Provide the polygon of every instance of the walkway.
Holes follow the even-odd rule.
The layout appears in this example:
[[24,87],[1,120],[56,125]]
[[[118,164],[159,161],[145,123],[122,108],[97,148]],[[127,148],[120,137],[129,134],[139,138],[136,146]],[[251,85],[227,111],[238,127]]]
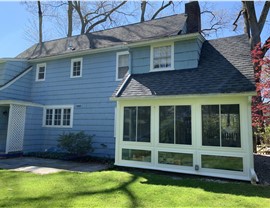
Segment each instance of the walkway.
[[28,157],[21,157],[17,158],[0,159],[0,169],[6,169],[15,171],[19,171],[30,172],[38,174],[47,174],[54,173],[62,171],[67,171],[88,172],[92,172],[96,171],[105,170],[108,168],[106,165],[98,163],[83,163],[67,161],[51,159],[47,159]]

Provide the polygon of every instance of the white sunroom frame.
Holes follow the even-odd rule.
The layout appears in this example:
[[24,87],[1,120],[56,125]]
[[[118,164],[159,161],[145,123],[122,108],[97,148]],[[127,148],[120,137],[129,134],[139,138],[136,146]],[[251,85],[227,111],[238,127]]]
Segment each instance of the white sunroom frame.
[[[133,167],[159,170],[175,172],[209,176],[245,180],[258,180],[254,170],[253,150],[251,120],[251,94],[226,94],[228,95],[202,96],[195,96],[169,97],[165,98],[152,97],[140,99],[138,98],[114,98],[117,102],[116,142],[115,164],[121,166]],[[223,104],[239,104],[240,108],[240,124],[241,148],[229,147],[202,146],[201,109],[201,105],[221,105]],[[162,144],[158,142],[159,114],[159,106],[165,106],[168,105],[191,105],[192,131],[192,145],[166,144]],[[141,142],[137,142],[123,141],[123,128],[124,108],[129,106],[151,106],[151,143]],[[239,157],[243,158],[243,172],[215,169],[201,168],[201,155],[203,154],[221,156],[226,156]],[[174,152],[181,153],[193,153],[193,167],[188,167],[163,164],[158,164],[158,151]],[[151,151],[151,163],[127,160],[122,160],[122,148],[130,149],[147,150]],[[195,170],[195,165],[199,165],[199,170]]]

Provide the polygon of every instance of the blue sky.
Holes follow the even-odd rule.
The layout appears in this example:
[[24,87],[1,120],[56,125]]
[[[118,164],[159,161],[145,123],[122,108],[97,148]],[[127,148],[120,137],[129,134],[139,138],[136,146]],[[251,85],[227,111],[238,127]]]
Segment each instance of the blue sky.
[[[1,44],[0,56],[1,58],[6,57],[14,57],[32,45],[34,44],[25,39],[25,30],[29,22],[29,18],[32,18],[26,10],[24,5],[19,2],[14,1],[8,2],[4,2],[0,1],[0,24],[1,28],[0,33],[0,46]],[[234,2],[218,2],[215,7],[222,8],[237,11],[237,4],[239,7],[239,3]],[[232,32],[232,27],[227,29],[220,33],[219,37],[226,36],[234,35],[237,33]],[[270,33],[269,26],[263,31],[263,40]],[[179,11],[182,12],[184,11]],[[269,15],[268,18],[269,20]]]

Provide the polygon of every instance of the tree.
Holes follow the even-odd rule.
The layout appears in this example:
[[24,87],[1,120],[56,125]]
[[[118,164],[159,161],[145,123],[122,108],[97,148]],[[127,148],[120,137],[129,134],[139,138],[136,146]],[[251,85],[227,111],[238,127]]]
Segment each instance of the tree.
[[37,1],[38,9],[39,24],[39,42],[40,46],[42,43],[42,33],[43,35],[42,31],[43,17],[42,10],[41,9],[41,5],[40,1]]

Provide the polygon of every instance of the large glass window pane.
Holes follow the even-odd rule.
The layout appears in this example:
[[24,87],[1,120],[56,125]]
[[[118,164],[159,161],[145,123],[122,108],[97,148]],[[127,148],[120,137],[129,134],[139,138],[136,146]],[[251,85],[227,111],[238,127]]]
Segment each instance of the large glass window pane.
[[63,126],[69,126],[70,125],[71,109],[63,109]]
[[176,136],[176,144],[191,144],[191,107],[189,106],[176,106],[175,109],[175,116],[176,122],[175,120]]
[[188,166],[193,166],[193,154],[181,153],[162,152],[158,152],[158,162],[161,164],[169,164],[173,165]]
[[60,126],[61,124],[61,117],[62,109],[54,109],[54,125],[56,126]]
[[166,68],[171,67],[171,46],[164,46],[160,47],[155,47],[153,50],[153,67],[156,68]]
[[222,146],[227,147],[239,147],[241,146],[240,141],[240,120],[239,105],[221,105],[221,129],[222,135],[221,133],[222,142]]
[[151,151],[146,150],[142,150],[126,149],[122,149],[122,160],[141,161],[139,162],[151,162]]
[[162,143],[174,143],[174,106],[160,106],[159,111],[159,142]]
[[203,155],[201,156],[202,164],[202,168],[206,168],[219,169],[237,171],[243,171],[243,158],[238,157],[220,156],[207,155]]
[[202,108],[202,144],[206,146],[220,146],[220,131],[219,112],[219,105],[203,105]]
[[136,107],[125,107],[124,110],[124,131],[123,140],[126,141],[136,141]]
[[150,114],[151,108],[149,107],[138,107],[138,111],[137,128],[137,141],[140,142],[150,142]]
[[122,79],[128,71],[129,69],[129,54],[125,54],[123,55],[119,55],[118,58],[118,79]]

